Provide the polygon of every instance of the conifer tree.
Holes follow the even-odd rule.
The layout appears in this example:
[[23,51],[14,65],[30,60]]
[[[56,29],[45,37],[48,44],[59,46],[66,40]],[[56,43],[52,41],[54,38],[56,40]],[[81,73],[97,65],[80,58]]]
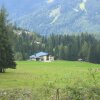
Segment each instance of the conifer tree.
[[8,25],[6,13],[5,9],[2,7],[0,10],[0,72],[5,72],[5,69],[10,68],[11,68],[15,69],[16,67],[16,63],[14,62],[14,58],[13,53],[9,39],[9,33],[8,28],[9,26]]

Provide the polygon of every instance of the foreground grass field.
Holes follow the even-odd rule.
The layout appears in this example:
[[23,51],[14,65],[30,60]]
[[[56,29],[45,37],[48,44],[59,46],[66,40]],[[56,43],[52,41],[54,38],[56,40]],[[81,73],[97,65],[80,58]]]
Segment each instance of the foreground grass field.
[[[46,93],[48,88],[57,89],[62,89],[68,87],[74,87],[72,88],[81,87],[85,87],[90,88],[95,86],[96,88],[100,87],[100,70],[97,69],[100,68],[100,65],[98,64],[93,64],[85,62],[81,62],[63,61],[48,62],[42,62],[24,61],[20,61],[18,62],[17,63],[17,69],[14,70],[10,69],[7,70],[6,73],[4,73],[0,74],[0,88],[3,89],[7,89],[20,88],[25,89],[23,88],[34,89],[38,89],[45,88],[46,91]],[[45,99],[47,100],[47,98]],[[57,100],[59,100],[58,98]]]

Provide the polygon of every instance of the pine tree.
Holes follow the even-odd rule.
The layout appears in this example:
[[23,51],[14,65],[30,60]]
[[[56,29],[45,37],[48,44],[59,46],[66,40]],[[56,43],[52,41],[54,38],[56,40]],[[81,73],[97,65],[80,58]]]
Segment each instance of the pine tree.
[[89,48],[89,46],[87,42],[85,40],[81,48],[80,52],[80,56],[84,61],[88,61]]
[[15,64],[14,59],[13,53],[9,39],[8,34],[9,34],[8,27],[9,27],[8,24],[6,16],[6,12],[4,8],[3,7],[0,11],[0,72],[5,72],[5,69],[10,68],[14,68],[15,70],[16,66],[16,62]]

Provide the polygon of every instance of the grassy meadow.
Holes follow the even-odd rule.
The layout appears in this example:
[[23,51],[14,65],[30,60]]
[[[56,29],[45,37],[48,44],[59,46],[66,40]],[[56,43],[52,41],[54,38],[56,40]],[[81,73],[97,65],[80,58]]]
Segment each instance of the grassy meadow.
[[[3,89],[7,90],[8,89],[30,89],[37,90],[41,98],[41,94],[39,93],[42,93],[42,96],[46,98],[44,99],[38,99],[39,100],[64,100],[64,98],[63,99],[59,99],[59,91],[65,91],[65,89],[71,88],[70,89],[70,90],[75,89],[74,93],[75,92],[77,87],[77,89],[83,88],[81,89],[90,88],[88,89],[94,88],[99,89],[100,85],[100,69],[99,71],[100,65],[98,64],[94,64],[86,62],[70,61],[61,61],[47,62],[43,62],[25,61],[17,61],[17,69],[13,70],[14,69],[8,69],[7,68],[6,73],[1,73],[0,76],[0,87],[1,91]],[[57,99],[50,99],[54,93],[55,93],[57,92],[58,96],[54,97]],[[99,92],[95,95],[100,95],[100,91],[98,90]],[[72,100],[76,100],[74,99],[69,99]],[[5,100],[7,99],[3,99],[1,100]],[[33,100],[37,100],[37,99],[33,99]],[[83,99],[79,99],[77,100],[81,100]],[[93,99],[88,99],[91,100]],[[53,91],[57,91],[55,92]],[[60,92],[62,93],[64,92]],[[61,94],[63,95],[65,94]],[[63,97],[65,96],[61,96]],[[98,96],[97,98],[99,98]],[[94,98],[93,100],[95,100]]]

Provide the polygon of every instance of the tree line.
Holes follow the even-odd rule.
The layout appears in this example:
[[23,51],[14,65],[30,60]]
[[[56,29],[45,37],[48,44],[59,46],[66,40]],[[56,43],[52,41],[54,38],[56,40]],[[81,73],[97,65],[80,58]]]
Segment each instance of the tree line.
[[80,35],[75,35],[77,36],[73,35],[53,35],[53,34],[46,38],[44,43],[46,43],[45,50],[49,52],[54,55],[56,59],[69,60],[74,61],[79,59],[83,59],[83,61],[87,61],[95,63],[100,63],[100,41],[98,40],[92,35],[86,34],[88,33],[84,34],[83,33]]
[[15,56],[16,60],[25,60],[29,59],[29,56],[33,55],[35,53],[42,51],[50,53],[52,55],[54,55],[55,59],[64,60],[68,60],[75,61],[79,59],[83,59],[83,61],[86,61],[96,63],[100,63],[100,40],[98,39],[93,35],[91,35],[87,33],[82,33],[79,35],[66,35],[56,34],[52,34],[48,36],[43,36],[33,33],[28,33],[24,31],[23,30],[21,34],[16,36],[14,40],[15,45],[14,43]]

